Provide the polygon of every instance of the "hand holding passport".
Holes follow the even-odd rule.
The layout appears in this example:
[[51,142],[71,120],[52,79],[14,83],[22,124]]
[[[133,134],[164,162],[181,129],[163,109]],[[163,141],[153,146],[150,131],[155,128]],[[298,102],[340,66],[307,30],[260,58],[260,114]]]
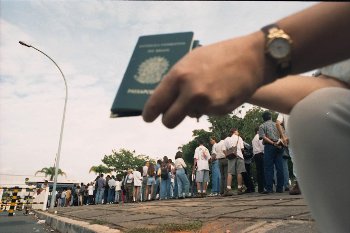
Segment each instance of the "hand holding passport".
[[199,46],[199,42],[193,39],[193,32],[183,32],[181,33],[177,33],[141,36],[139,38],[127,68],[121,84],[119,88],[111,109],[111,117],[137,116],[142,114],[143,108],[145,103],[156,87],[165,75],[175,63],[194,48]]

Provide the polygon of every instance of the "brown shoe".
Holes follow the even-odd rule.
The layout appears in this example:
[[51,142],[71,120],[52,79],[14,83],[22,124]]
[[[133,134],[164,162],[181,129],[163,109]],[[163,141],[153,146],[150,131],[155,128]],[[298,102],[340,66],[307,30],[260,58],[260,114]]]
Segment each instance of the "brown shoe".
[[198,193],[194,196],[197,198],[202,198],[202,196],[203,198],[202,193]]
[[300,189],[299,188],[298,182],[296,181],[293,187],[290,189],[289,194],[292,195],[300,195],[301,193]]
[[224,192],[223,196],[233,196],[234,194],[232,190],[233,189],[228,189],[226,188]]
[[244,194],[243,189],[244,188],[238,188],[237,191],[237,195],[241,195]]

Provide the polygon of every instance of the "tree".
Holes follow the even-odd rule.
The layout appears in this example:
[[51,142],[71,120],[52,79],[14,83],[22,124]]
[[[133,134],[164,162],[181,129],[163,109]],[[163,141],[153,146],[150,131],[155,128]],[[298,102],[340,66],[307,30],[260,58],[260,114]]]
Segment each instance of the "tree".
[[112,149],[112,154],[108,155],[105,155],[102,161],[107,167],[109,169],[114,171],[118,174],[120,174],[128,170],[129,169],[136,169],[139,167],[144,165],[146,161],[150,161],[151,163],[155,163],[155,161],[148,156],[144,155],[136,155],[134,150],[133,152],[125,149],[120,149],[119,151],[113,150]]
[[[54,177],[55,173],[55,167],[45,167],[40,170],[39,170],[34,174],[37,175],[38,173],[42,173],[45,174],[45,177],[50,176],[49,180],[52,181]],[[60,169],[58,169],[58,175],[64,176],[62,175],[66,176],[66,173],[64,172]]]
[[242,129],[243,120],[235,115],[231,115],[227,114],[228,115],[220,116],[213,116],[208,118],[208,121],[213,125],[210,127],[210,131],[211,129],[213,135],[217,137],[218,141],[221,138],[225,138],[230,135],[230,131],[232,128],[236,128],[240,130],[241,127]]
[[248,111],[245,116],[243,120],[243,124],[242,124],[240,129],[241,135],[245,142],[249,143],[250,144],[256,133],[255,130],[256,127],[260,126],[263,122],[262,115],[264,111],[264,110],[259,107],[254,107],[254,108]]
[[96,174],[100,174],[98,175],[105,173],[110,173],[111,171],[112,170],[107,167],[101,164],[101,165],[96,166],[92,166],[89,171],[89,173],[94,172]]

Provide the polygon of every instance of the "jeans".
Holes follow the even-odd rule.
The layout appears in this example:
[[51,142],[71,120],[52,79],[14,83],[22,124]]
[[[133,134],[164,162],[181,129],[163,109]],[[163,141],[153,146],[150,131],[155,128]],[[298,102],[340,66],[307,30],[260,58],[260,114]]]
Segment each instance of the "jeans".
[[66,198],[61,198],[61,204],[60,202],[62,208],[63,207],[64,207],[66,202]]
[[254,155],[254,159],[256,166],[257,179],[258,187],[258,192],[260,193],[264,191],[265,184],[264,167],[264,155],[263,153],[259,153]]
[[140,191],[141,196],[141,200],[143,201],[147,200],[148,197],[146,197],[146,189],[148,178],[147,176],[143,176],[142,184],[141,189],[141,193]]
[[108,196],[107,203],[109,203],[114,202],[115,196],[115,189],[113,186],[112,190],[110,187],[108,190]]
[[121,191],[115,191],[115,198],[114,202],[117,203],[119,203],[121,194]]
[[219,162],[218,160],[214,160],[212,163],[212,193],[220,193],[220,184],[221,176],[220,171]]
[[95,204],[102,204],[102,200],[104,196],[105,189],[103,188],[99,188],[101,189],[98,189],[96,193]]
[[228,164],[228,160],[225,158],[221,159],[218,159],[219,163],[220,173],[221,180],[220,178],[220,194],[223,194],[226,188],[227,184],[227,180]]
[[105,187],[103,198],[103,204],[106,204],[108,200],[108,192],[109,188],[108,185],[106,189]]
[[170,182],[170,188],[169,193],[170,191],[170,197],[173,198],[174,196],[174,187],[175,179],[174,182]]
[[243,178],[244,183],[247,188],[247,191],[251,192],[255,192],[255,187],[252,180],[251,175],[251,164],[245,163],[245,166],[246,172],[241,173]]
[[185,193],[186,196],[189,196],[189,181],[185,172],[184,168],[181,168],[176,170],[176,176],[178,193],[178,197],[183,197],[183,193]]
[[155,179],[155,183],[154,187],[153,196],[152,198],[156,199],[157,192],[159,195],[160,193],[159,189],[160,187],[160,178],[158,175]]
[[87,204],[93,204],[93,195],[89,195],[87,200]]
[[295,157],[293,151],[291,147],[288,147],[290,157],[293,164],[293,174],[295,178],[296,180],[297,178],[297,173],[295,163]]
[[178,196],[178,183],[176,175],[175,174],[174,180],[173,195],[172,196],[173,198],[177,198]]
[[276,147],[270,144],[266,144],[264,148],[264,168],[266,187],[266,191],[271,192],[273,192],[274,167],[275,166],[277,173],[277,180],[276,191],[278,192],[282,192],[283,190],[284,175],[283,174],[283,160],[282,156],[283,150]]
[[287,158],[283,158],[283,170],[284,180],[283,184],[285,185],[282,185],[286,188],[290,187],[289,186],[289,174],[288,163],[289,159]]
[[169,199],[170,197],[170,185],[171,181],[170,177],[167,179],[161,179],[160,186],[160,199]]

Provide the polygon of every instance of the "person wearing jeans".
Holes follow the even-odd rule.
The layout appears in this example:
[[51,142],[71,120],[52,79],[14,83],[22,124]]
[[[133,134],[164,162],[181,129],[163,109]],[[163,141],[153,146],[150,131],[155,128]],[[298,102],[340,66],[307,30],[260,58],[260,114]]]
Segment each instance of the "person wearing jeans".
[[102,204],[102,200],[104,196],[104,194],[105,188],[98,188],[97,191],[96,195],[95,204]]
[[264,151],[264,170],[266,186],[265,187],[267,193],[272,193],[273,191],[274,168],[274,166],[275,166],[277,174],[277,181],[276,192],[282,193],[283,191],[284,180],[283,169],[283,160],[282,156],[283,150],[273,145],[269,144],[265,144]]
[[186,173],[185,170],[187,166],[184,161],[182,157],[182,152],[177,152],[175,158],[176,177],[177,183],[178,198],[181,199],[182,199],[186,196],[187,198],[189,195],[189,181]]
[[278,130],[275,123],[271,119],[271,114],[269,111],[265,111],[262,116],[263,117],[264,123],[260,125],[259,130],[259,137],[262,138],[265,145],[264,148],[264,169],[266,189],[263,193],[267,194],[273,192],[274,167],[275,166],[277,173],[277,181],[276,192],[283,193],[283,184],[284,180],[283,169],[283,160],[282,156],[283,152],[283,148],[281,148],[276,144],[279,139],[279,135]]
[[105,188],[105,182],[106,182],[104,178],[103,179],[103,174],[100,174],[100,176],[97,181],[96,183],[97,189],[95,201],[95,204],[102,204],[102,200],[104,196]]
[[221,175],[220,170],[220,166],[218,158],[217,159],[218,153],[220,156],[220,150],[222,151],[222,157],[224,157],[223,151],[223,147],[222,150],[221,150],[220,145],[222,144],[218,144],[217,141],[216,137],[212,136],[211,138],[210,136],[210,142],[212,145],[211,165],[212,177],[212,186],[211,195],[216,196],[220,194]]
[[160,185],[160,199],[162,200],[171,198],[170,197],[170,185],[171,181],[170,178],[166,179],[161,178]]
[[169,162],[169,160],[167,156],[164,156],[161,165],[160,170],[161,170],[160,174],[161,178],[160,185],[160,198],[161,200],[168,199],[170,198],[170,194],[171,178],[171,172],[170,174],[171,168]]

